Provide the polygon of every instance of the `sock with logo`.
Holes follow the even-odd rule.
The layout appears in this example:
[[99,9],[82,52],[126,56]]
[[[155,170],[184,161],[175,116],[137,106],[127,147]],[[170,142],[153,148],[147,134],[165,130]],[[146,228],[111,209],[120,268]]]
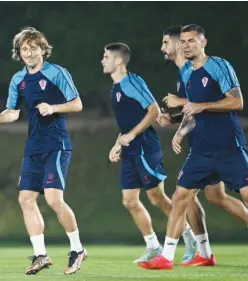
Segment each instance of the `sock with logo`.
[[170,261],[174,260],[174,257],[176,249],[179,239],[170,238],[166,236],[165,239],[164,246],[162,254],[166,259]]
[[153,233],[148,235],[144,236],[144,241],[145,239],[147,249],[158,249],[160,245],[160,244],[154,231]]
[[212,253],[210,246],[208,237],[208,233],[204,233],[204,234],[197,235],[195,236],[196,238],[197,247],[199,251],[199,255],[204,258],[210,258]]

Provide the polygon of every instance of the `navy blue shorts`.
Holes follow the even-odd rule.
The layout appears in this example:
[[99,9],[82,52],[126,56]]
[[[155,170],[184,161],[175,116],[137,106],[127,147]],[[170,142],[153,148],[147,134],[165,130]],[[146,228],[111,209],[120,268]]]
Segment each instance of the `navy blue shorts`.
[[71,151],[52,151],[47,153],[35,155],[27,156],[23,158],[23,160],[20,175],[19,186],[19,190],[27,190],[34,191],[42,193],[45,188],[54,188],[64,190],[65,188],[65,180],[70,162],[71,158]]
[[243,148],[238,148],[235,150],[225,151],[211,152],[207,152],[191,151],[187,157],[179,173],[178,180],[178,185],[184,187],[188,189],[200,189],[204,188],[208,185],[212,185],[223,181],[228,188],[235,191],[238,191],[242,188],[248,186],[248,155],[247,151]]
[[163,162],[163,155],[161,151],[156,153],[136,156],[131,156],[121,159],[121,166],[120,173],[121,189],[128,189],[143,188],[147,190],[156,187],[160,182],[165,180],[167,176],[165,175],[162,160]]

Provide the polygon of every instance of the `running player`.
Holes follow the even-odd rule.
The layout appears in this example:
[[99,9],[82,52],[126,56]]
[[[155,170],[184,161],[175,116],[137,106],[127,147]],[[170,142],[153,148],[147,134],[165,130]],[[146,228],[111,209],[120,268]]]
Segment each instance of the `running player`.
[[[123,204],[131,214],[137,226],[141,232],[146,243],[146,252],[134,262],[143,262],[161,253],[161,247],[152,226],[151,217],[139,198],[141,188],[145,190],[150,202],[154,205],[160,208],[163,213],[168,216],[171,210],[171,200],[164,194],[164,181],[166,177],[163,169],[162,158],[163,156],[159,140],[152,125],[156,120],[160,111],[156,102],[143,79],[139,76],[127,70],[127,65],[130,59],[130,49],[125,43],[113,43],[106,46],[104,50],[104,55],[102,60],[103,72],[110,75],[114,83],[112,88],[111,101],[112,105],[120,132],[115,144],[111,150],[109,156],[110,161],[117,162],[121,157],[121,183]],[[195,245],[194,234],[187,223],[183,235],[186,245],[186,255],[189,260],[193,258],[195,253]]]
[[23,69],[15,74],[11,79],[6,109],[0,115],[0,123],[8,123],[16,121],[19,117],[20,109],[20,101],[24,101],[28,116],[29,128],[20,175],[19,186],[19,201],[23,214],[25,225],[34,249],[31,266],[27,267],[26,274],[35,274],[44,268],[48,268],[52,263],[47,254],[44,239],[44,222],[37,204],[37,199],[40,193],[44,193],[45,201],[55,212],[60,223],[66,231],[70,241],[70,249],[69,260],[64,273],[69,274],[76,272],[80,267],[82,261],[86,258],[87,254],[80,241],[78,228],[74,213],[64,200],[63,195],[65,188],[65,180],[71,157],[71,141],[65,126],[65,113],[76,112],[83,110],[81,100],[70,75],[65,68],[47,62],[46,59],[51,55],[52,49],[44,35],[34,28],[30,27],[24,29],[13,38],[13,59],[20,61],[24,65]]
[[[189,102],[184,105],[183,110],[185,116],[173,140],[173,148],[176,153],[181,153],[181,142],[189,124],[194,114],[196,125],[189,135],[190,152],[179,174],[177,189],[173,196],[172,209],[167,227],[167,234],[162,255],[156,257],[147,262],[139,265],[145,268],[152,269],[171,269],[173,265],[174,256],[180,234],[182,233],[188,204],[199,188],[202,189],[214,182],[218,183],[222,181],[232,190],[239,191],[245,204],[248,205],[248,179],[247,174],[248,162],[247,164],[248,157],[246,149],[246,140],[238,121],[237,111],[243,109],[243,101],[239,83],[234,70],[230,64],[223,58],[207,56],[204,50],[207,43],[204,30],[199,26],[194,24],[183,27],[180,37],[181,44],[185,58],[188,60],[180,71],[185,93]],[[214,262],[213,253],[208,259],[198,254],[194,260],[195,264],[207,265],[211,260]]]

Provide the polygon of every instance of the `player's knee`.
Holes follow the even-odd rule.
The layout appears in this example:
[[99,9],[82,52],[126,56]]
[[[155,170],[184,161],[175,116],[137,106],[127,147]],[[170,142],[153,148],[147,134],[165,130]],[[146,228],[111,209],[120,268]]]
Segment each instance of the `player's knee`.
[[180,200],[181,200],[179,195],[178,195],[176,191],[172,196],[171,201],[172,199],[172,207],[174,210],[179,203],[180,205]]
[[172,217],[176,216],[176,217],[184,212],[186,212],[186,204],[184,204],[184,200],[175,192],[172,197],[171,213],[170,214]]
[[212,189],[213,190],[208,189],[210,190],[205,190],[205,195],[207,199],[209,202],[218,206],[222,206],[223,203],[226,197],[226,194],[225,193],[221,193],[216,190],[216,191]]
[[35,204],[36,200],[33,200],[35,199],[28,197],[30,196],[23,196],[21,193],[18,198],[18,201],[21,207],[23,208],[31,206]]
[[243,201],[246,207],[248,208],[248,187],[246,187],[241,189],[240,188],[240,193]]
[[209,202],[216,205],[220,205],[220,201],[216,198],[211,196],[212,195],[207,195],[206,197]]
[[190,191],[185,189],[178,190],[178,188],[174,193],[172,197],[172,209],[186,209],[190,202],[192,198],[192,197],[188,195],[190,195]]
[[161,206],[160,205],[161,198],[159,196],[155,195],[150,195],[149,198],[150,203],[154,206],[157,207]]
[[147,195],[149,200],[152,205],[158,207],[161,200],[161,195],[158,191],[157,193],[157,190],[153,189],[154,190],[149,190],[149,192],[147,192]]
[[175,203],[182,202],[184,201],[184,197],[182,197],[180,193],[176,191],[176,193],[175,191],[172,197],[172,203],[177,204]]
[[46,201],[49,206],[55,211],[59,211],[63,206],[64,205],[64,201],[60,198],[46,198]]
[[123,206],[127,209],[129,210],[133,210],[138,209],[139,205],[139,200],[127,199],[124,198],[122,201]]

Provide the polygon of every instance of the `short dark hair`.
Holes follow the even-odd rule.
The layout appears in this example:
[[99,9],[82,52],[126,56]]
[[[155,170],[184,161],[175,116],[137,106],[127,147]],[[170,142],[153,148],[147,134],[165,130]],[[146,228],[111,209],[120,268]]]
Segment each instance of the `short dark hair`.
[[180,38],[180,37],[182,26],[172,26],[168,27],[168,28],[164,30],[163,35],[164,36],[168,35],[168,36],[172,37],[176,37]]
[[204,35],[205,38],[206,35],[205,30],[200,26],[196,24],[191,24],[184,26],[181,31],[182,33],[185,32],[190,32],[194,31],[199,35]]
[[129,60],[130,62],[131,52],[129,46],[127,44],[120,42],[116,42],[118,43],[111,43],[105,46],[105,49],[110,51],[117,52],[122,58],[125,64],[128,64]]

